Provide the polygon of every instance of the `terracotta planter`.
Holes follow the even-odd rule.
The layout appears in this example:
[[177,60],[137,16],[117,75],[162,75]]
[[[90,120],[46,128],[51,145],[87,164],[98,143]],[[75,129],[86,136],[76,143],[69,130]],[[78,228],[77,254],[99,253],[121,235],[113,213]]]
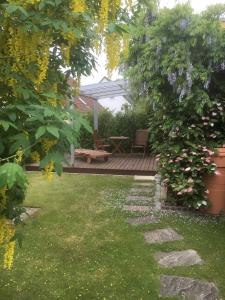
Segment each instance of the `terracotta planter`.
[[217,169],[218,175],[206,176],[205,180],[206,186],[209,192],[208,197],[209,201],[211,205],[209,209],[207,209],[207,212],[213,214],[225,213],[225,148],[217,148],[218,152],[213,158],[214,163],[217,165]]

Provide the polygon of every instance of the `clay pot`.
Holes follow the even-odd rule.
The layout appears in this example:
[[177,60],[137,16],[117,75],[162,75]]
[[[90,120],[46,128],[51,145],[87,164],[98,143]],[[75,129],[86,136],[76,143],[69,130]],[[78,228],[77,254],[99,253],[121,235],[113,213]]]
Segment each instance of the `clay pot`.
[[212,157],[213,161],[217,166],[217,172],[220,174],[216,175],[206,176],[205,181],[206,186],[209,192],[208,197],[209,201],[211,205],[207,210],[208,213],[213,214],[225,213],[225,148],[218,148],[216,153],[213,158]]

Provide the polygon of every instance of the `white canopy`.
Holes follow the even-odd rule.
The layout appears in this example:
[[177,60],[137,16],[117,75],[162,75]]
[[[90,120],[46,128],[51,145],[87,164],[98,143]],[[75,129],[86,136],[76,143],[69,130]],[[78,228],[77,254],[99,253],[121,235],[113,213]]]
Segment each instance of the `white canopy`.
[[80,91],[81,95],[89,96],[97,100],[105,98],[113,98],[119,96],[123,96],[127,98],[128,94],[128,81],[123,79],[119,79],[121,80],[109,81],[104,81],[99,83],[82,86],[81,87]]

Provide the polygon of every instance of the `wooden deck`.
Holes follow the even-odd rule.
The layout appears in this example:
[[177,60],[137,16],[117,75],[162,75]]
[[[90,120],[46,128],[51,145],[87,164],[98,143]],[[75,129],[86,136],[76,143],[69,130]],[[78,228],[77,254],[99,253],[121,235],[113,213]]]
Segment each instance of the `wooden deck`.
[[[156,162],[154,158],[155,157],[147,156],[144,158],[141,156],[128,154],[123,156],[111,156],[107,162],[102,161],[97,159],[90,164],[85,161],[87,160],[80,158],[76,158],[75,161],[74,167],[68,166],[64,166],[64,172],[75,173],[86,173],[97,174],[132,175],[150,175],[152,176],[156,174]],[[33,165],[27,166],[27,170],[33,171],[38,169],[38,167]]]

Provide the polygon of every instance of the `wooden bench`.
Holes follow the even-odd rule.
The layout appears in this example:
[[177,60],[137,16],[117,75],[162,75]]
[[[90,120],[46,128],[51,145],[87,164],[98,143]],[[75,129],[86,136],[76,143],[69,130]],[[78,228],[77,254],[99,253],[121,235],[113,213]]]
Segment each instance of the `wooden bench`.
[[105,162],[109,160],[108,159],[111,154],[111,153],[108,152],[103,150],[97,150],[81,149],[76,149],[75,152],[75,156],[87,157],[87,162],[90,163],[92,162],[92,159],[103,158]]

